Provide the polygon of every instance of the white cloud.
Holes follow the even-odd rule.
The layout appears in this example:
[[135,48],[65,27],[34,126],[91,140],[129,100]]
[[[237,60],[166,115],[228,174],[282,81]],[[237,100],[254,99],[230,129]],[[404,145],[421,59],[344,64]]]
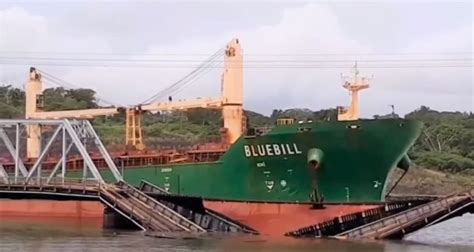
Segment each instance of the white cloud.
[[[279,22],[271,24],[256,24],[251,28],[220,30],[200,36],[190,36],[171,44],[167,38],[165,43],[157,43],[144,49],[143,54],[164,53],[212,53],[234,37],[240,38],[247,60],[258,59],[281,59],[285,57],[256,56],[262,54],[346,53],[367,53],[376,52],[380,49],[357,40],[354,31],[349,31],[340,25],[341,19],[329,6],[318,4],[308,4],[285,9]],[[396,104],[402,114],[408,112],[423,104],[445,110],[472,110],[472,69],[440,68],[436,69],[362,69],[361,73],[374,74],[375,78],[371,89],[362,93],[362,115],[381,114],[390,112],[388,104]],[[86,23],[90,26],[99,21],[93,30],[84,26],[82,30],[69,30],[67,21],[79,17],[82,13],[71,13],[69,19],[62,20],[30,13],[19,7],[0,10],[0,42],[1,50],[71,52],[113,52],[121,43],[128,44],[132,42],[121,42],[124,36],[114,40],[117,29],[112,13],[108,19],[92,20]],[[246,68],[244,74],[245,106],[250,109],[268,113],[274,108],[305,107],[315,110],[349,103],[347,92],[341,88],[340,72],[346,72],[350,69],[274,69]],[[43,66],[44,70],[71,82],[96,89],[101,95],[124,104],[133,104],[139,102],[178,79],[192,69],[152,68],[96,68]],[[434,31],[432,36],[414,41],[407,36],[405,52],[472,51],[472,23],[452,32]],[[215,69],[207,76],[198,81],[178,97],[188,98],[208,96],[219,93],[220,73]],[[0,81],[7,79],[22,80],[26,79],[27,67],[0,65]],[[123,9],[117,12],[129,17],[139,11]],[[147,18],[142,25],[152,26]],[[397,20],[379,20],[388,24]],[[360,15],[371,15],[362,9]],[[382,34],[372,34],[374,40]],[[188,33],[185,29],[175,33]],[[183,19],[187,17],[177,16],[176,20]],[[113,32],[105,32],[109,27]],[[133,47],[130,52],[138,52]],[[134,27],[125,27],[128,31]],[[159,42],[159,30],[156,35]],[[420,58],[424,56],[406,56]]]

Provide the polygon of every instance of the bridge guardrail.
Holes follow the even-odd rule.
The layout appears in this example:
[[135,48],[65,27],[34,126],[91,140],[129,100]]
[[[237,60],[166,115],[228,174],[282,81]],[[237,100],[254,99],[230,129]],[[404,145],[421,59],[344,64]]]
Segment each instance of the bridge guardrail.
[[51,179],[50,179],[46,177],[42,177],[39,179],[31,179],[27,182],[27,178],[18,178],[15,180],[10,180],[9,183],[5,183],[0,181],[0,185],[73,185],[97,186],[105,183],[102,183],[94,179],[86,178],[87,179],[79,178],[67,178],[55,177]]

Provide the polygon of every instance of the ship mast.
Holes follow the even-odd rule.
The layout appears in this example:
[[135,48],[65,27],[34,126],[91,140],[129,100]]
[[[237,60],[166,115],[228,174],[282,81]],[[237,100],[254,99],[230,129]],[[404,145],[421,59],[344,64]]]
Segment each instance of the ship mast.
[[360,90],[367,89],[370,87],[369,83],[369,79],[366,77],[360,77],[359,72],[357,66],[357,62],[355,62],[353,70],[353,74],[352,78],[343,76],[343,80],[344,82],[343,87],[348,90],[351,97],[351,103],[350,107],[338,107],[338,121],[351,121],[359,119],[359,98],[358,94]]

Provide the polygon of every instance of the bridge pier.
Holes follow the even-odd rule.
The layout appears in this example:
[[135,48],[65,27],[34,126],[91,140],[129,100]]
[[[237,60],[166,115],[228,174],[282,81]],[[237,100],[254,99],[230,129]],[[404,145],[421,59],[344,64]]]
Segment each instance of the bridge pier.
[[103,228],[106,229],[123,229],[138,230],[141,228],[139,228],[132,222],[131,221],[115,211],[115,210],[107,206],[107,207],[104,208],[103,221]]

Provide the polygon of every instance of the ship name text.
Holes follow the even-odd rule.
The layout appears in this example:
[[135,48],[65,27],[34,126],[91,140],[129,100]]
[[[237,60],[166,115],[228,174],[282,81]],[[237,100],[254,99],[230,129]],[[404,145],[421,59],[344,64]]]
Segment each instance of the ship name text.
[[258,157],[269,156],[292,155],[297,155],[302,154],[302,152],[295,143],[291,144],[270,144],[248,145],[244,145],[244,150],[246,158],[247,157]]

